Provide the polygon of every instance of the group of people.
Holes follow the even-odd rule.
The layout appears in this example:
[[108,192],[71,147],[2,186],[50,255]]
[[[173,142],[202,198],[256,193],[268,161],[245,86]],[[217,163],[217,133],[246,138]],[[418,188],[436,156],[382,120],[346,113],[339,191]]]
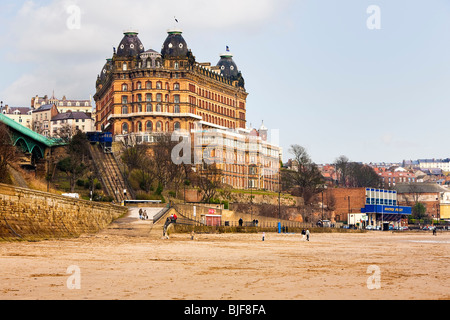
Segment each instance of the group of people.
[[148,220],[148,216],[146,210],[144,210],[140,209],[139,212],[139,218],[142,220]]

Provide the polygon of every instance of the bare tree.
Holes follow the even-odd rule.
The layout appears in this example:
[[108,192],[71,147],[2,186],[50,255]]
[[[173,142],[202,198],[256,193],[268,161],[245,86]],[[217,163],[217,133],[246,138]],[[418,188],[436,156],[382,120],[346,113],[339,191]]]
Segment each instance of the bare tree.
[[288,180],[290,185],[297,187],[299,191],[299,195],[304,199],[305,204],[311,204],[315,196],[316,195],[323,190],[324,183],[324,179],[317,166],[311,159],[304,147],[297,145],[292,145],[289,151],[294,155],[295,169],[284,171],[285,175],[284,179]]
[[8,164],[14,163],[17,158],[16,148],[13,146],[11,137],[6,125],[0,122],[0,182],[7,182],[8,170]]
[[214,199],[218,191],[223,185],[222,181],[223,177],[221,170],[217,168],[216,164],[212,164],[208,165],[204,163],[201,171],[196,173],[193,177],[194,183],[199,189],[202,194],[202,202],[209,203],[213,199]]

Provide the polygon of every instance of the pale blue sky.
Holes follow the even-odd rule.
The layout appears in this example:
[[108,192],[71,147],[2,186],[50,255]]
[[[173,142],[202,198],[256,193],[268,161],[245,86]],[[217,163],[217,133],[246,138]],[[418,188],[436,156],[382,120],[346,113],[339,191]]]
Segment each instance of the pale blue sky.
[[[356,162],[398,162],[406,159],[450,157],[448,120],[450,101],[450,2],[446,0],[415,1],[411,0],[339,0],[233,0],[109,1],[105,0],[41,1],[2,1],[0,5],[1,33],[1,55],[0,99],[9,105],[28,106],[32,96],[48,94],[83,99],[95,94],[95,80],[105,61],[121,41],[122,31],[131,27],[139,30],[139,35],[146,49],[160,50],[168,29],[174,26],[174,16],[178,18],[185,39],[199,62],[217,63],[226,45],[230,46],[235,61],[244,76],[248,93],[248,122],[258,128],[263,121],[268,128],[280,130],[281,145],[284,149],[284,161],[289,158],[288,147],[294,143],[306,147],[315,163],[331,163],[341,154]],[[77,4],[82,12],[80,30],[68,30],[66,6]],[[381,8],[381,30],[369,30],[365,24],[370,15],[366,11],[371,4]]]

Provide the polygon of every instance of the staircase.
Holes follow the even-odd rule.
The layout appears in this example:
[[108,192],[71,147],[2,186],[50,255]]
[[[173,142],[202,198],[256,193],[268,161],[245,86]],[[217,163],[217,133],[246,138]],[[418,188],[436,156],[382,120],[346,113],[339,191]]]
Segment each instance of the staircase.
[[[113,153],[106,153],[101,149],[99,145],[92,145],[91,143],[90,148],[91,156],[94,162],[98,176],[100,179],[106,193],[114,199],[118,204],[125,200],[132,200],[134,196],[133,190],[129,186],[120,170],[116,159],[115,158]],[[126,193],[123,191],[126,190]]]

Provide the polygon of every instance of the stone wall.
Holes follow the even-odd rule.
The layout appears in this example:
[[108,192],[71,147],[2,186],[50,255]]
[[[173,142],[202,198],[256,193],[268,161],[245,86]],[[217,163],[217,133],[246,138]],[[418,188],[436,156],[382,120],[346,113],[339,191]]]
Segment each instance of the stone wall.
[[105,228],[112,222],[127,213],[127,208],[123,207],[75,199],[37,191],[28,189],[19,188],[8,185],[0,184],[0,237],[6,240],[21,239],[46,239],[72,237],[77,237],[83,234],[95,233]]

